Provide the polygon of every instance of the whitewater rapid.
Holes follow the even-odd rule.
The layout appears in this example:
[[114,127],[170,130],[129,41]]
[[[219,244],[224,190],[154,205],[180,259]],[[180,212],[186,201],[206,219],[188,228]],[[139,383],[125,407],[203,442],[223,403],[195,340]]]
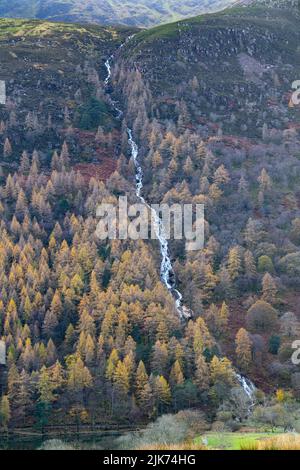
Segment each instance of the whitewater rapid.
[[[155,234],[160,246],[161,259],[160,276],[163,283],[174,298],[177,312],[181,319],[187,319],[191,318],[191,311],[183,305],[182,302],[183,297],[181,293],[176,287],[176,279],[169,252],[169,245],[165,233],[162,221],[155,209],[151,207],[142,195],[143,187],[143,171],[139,159],[139,148],[133,136],[133,132],[131,128],[127,128],[128,140],[131,152],[131,156],[135,166],[136,194],[138,198],[151,212],[153,226]],[[112,71],[111,68],[111,63],[114,58],[113,54],[109,59],[106,60],[105,65],[107,72],[107,76],[104,82],[107,87],[111,80]],[[117,114],[118,119],[121,119],[123,115],[123,111],[119,109],[116,101],[111,100],[112,105]]]

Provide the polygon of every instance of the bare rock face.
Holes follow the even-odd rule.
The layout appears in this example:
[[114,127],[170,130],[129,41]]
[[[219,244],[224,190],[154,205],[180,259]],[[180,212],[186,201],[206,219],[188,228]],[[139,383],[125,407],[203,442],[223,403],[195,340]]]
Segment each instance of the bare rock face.
[[4,341],[0,341],[0,365],[6,365],[6,346]]
[[192,318],[193,318],[194,314],[192,311],[192,310],[185,306],[183,306],[181,310],[182,310],[182,315],[183,319],[188,320]]

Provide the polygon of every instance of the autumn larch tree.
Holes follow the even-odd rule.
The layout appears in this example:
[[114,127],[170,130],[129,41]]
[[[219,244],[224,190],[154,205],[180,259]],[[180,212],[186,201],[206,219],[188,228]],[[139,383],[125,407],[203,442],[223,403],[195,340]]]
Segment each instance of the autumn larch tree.
[[252,343],[248,333],[243,327],[238,332],[236,336],[235,342],[236,346],[236,352],[237,362],[239,366],[243,372],[248,372],[252,359]]

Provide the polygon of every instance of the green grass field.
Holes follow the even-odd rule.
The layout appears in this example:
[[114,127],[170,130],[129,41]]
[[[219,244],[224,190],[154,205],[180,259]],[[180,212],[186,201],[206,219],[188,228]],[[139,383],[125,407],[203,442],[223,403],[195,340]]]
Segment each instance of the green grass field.
[[212,432],[195,438],[195,443],[198,444],[205,443],[209,449],[230,450],[240,450],[243,445],[247,444],[247,446],[253,443],[258,440],[269,438],[280,435],[280,433],[232,433],[228,432],[223,433],[219,432]]

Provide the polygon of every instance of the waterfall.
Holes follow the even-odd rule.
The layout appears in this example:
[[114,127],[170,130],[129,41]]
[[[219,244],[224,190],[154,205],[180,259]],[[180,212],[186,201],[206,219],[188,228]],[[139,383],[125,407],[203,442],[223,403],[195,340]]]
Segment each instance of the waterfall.
[[136,195],[142,203],[146,205],[151,212],[154,229],[155,233],[160,245],[161,261],[160,275],[163,282],[167,288],[172,294],[175,299],[176,308],[181,318],[185,318],[187,319],[191,317],[190,311],[182,304],[183,297],[180,291],[176,287],[175,273],[174,272],[169,252],[169,248],[162,221],[155,209],[150,206],[142,195],[143,183],[143,171],[138,159],[139,150],[137,145],[133,138],[132,130],[128,127],[127,131],[128,135],[128,141],[131,149],[131,153],[134,163],[136,171]]
[[248,411],[249,415],[251,413],[251,409],[254,407],[256,402],[255,397],[256,388],[252,381],[250,379],[243,376],[237,373],[236,374],[236,378],[240,385],[244,391],[249,401],[249,406]]
[[[152,208],[143,196],[144,180],[143,170],[139,158],[139,147],[134,139],[132,129],[127,128],[128,142],[131,151],[131,155],[135,168],[135,179],[136,183],[135,192],[138,199],[151,211],[153,227],[160,246],[161,261],[160,272],[160,276],[163,283],[172,295],[175,301],[176,309],[180,318],[187,320],[192,317],[192,311],[183,305],[182,301],[183,297],[180,291],[176,287],[176,282],[175,275],[169,251],[169,246],[168,241],[165,235],[163,224],[161,219],[153,207]],[[256,387],[248,378],[236,373],[236,379],[244,391],[249,401],[249,415],[255,404],[255,397]],[[105,81],[105,86],[108,86],[111,80],[112,73],[111,68],[111,63],[114,58],[113,54],[105,63],[107,74]],[[117,119],[121,119],[124,113],[118,106],[118,102],[113,100],[110,96],[111,104],[117,115]],[[121,47],[125,45],[123,43]],[[131,39],[130,37],[127,41]]]
[[[143,178],[144,180],[143,170],[139,158],[139,148],[133,136],[133,132],[131,128],[127,128],[128,140],[135,169],[136,193],[137,198],[151,211],[153,227],[160,246],[161,259],[160,276],[162,281],[175,300],[176,309],[180,318],[187,320],[192,317],[191,311],[182,303],[183,297],[181,293],[176,287],[176,280],[170,255],[168,241],[165,235],[163,224],[161,219],[155,209],[150,206],[143,196]],[[248,378],[236,373],[236,378],[249,400],[249,415],[255,403],[255,397],[256,387]],[[107,72],[107,76],[105,80],[105,86],[109,85],[112,76],[111,65],[114,55],[105,61],[105,65]],[[117,119],[121,119],[124,114],[122,110],[118,108],[118,103],[110,98],[111,104],[117,115]],[[122,43],[121,48],[125,45]],[[131,39],[130,37],[127,41]]]
[[[131,154],[135,167],[136,195],[141,202],[151,211],[152,221],[155,233],[160,245],[161,260],[160,275],[162,281],[175,300],[176,309],[180,318],[183,319],[188,319],[192,317],[190,310],[182,304],[183,297],[180,291],[176,287],[176,282],[175,275],[169,251],[169,245],[165,233],[162,221],[157,212],[149,204],[142,195],[143,187],[143,171],[139,159],[139,148],[134,139],[132,129],[127,128],[128,142],[131,150]],[[111,63],[114,58],[113,54],[109,59],[106,60],[105,65],[107,72],[107,76],[104,82],[107,87],[111,79]],[[118,108],[117,102],[111,99],[111,104],[116,112],[119,120],[123,115],[123,111]]]
[[256,388],[252,382],[247,378],[238,374],[236,374],[237,379],[240,384],[244,390],[249,399],[253,400],[254,394],[256,390]]

